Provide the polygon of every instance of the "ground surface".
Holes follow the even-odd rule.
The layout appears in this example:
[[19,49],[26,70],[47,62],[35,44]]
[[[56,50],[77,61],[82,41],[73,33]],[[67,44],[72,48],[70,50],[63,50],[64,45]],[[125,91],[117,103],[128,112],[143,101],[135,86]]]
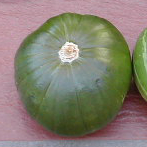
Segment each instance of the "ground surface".
[[[10,140],[14,141],[25,140],[38,140],[61,139],[65,139],[51,133],[47,131],[30,118],[23,107],[18,95],[15,85],[14,80],[14,68],[13,66],[15,53],[24,37],[30,33],[38,27],[45,21],[49,18],[64,12],[72,12],[93,14],[107,19],[110,21],[122,32],[128,43],[131,51],[132,52],[134,48],[136,40],[139,34],[147,25],[147,0],[0,0],[0,140]],[[109,125],[104,129],[93,134],[88,135],[78,139],[104,139],[108,140],[123,139],[147,139],[147,104],[142,98],[135,87],[134,85],[130,91],[126,99],[123,107],[116,119]]]

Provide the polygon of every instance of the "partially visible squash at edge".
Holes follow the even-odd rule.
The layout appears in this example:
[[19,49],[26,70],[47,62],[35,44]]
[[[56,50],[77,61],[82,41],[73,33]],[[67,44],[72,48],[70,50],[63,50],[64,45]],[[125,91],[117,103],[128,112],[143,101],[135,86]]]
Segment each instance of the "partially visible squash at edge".
[[135,82],[139,90],[139,91],[144,99],[147,101],[147,29],[145,29],[140,35],[137,41],[135,49],[133,53],[133,67]]

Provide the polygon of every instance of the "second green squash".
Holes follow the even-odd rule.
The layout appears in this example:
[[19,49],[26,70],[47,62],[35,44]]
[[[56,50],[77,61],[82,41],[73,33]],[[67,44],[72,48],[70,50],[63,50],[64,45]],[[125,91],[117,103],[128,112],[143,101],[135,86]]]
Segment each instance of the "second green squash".
[[147,29],[145,29],[140,35],[137,41],[135,49],[133,55],[133,65],[135,81],[138,88],[143,98],[147,101]]

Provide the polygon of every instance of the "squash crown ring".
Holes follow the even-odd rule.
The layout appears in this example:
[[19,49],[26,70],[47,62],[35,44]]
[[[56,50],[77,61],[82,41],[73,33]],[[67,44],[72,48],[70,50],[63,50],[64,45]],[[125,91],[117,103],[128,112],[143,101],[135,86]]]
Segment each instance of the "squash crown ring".
[[60,58],[62,62],[66,62],[70,63],[79,57],[79,52],[78,45],[75,44],[71,42],[66,42],[61,48],[58,53],[59,54],[59,58]]

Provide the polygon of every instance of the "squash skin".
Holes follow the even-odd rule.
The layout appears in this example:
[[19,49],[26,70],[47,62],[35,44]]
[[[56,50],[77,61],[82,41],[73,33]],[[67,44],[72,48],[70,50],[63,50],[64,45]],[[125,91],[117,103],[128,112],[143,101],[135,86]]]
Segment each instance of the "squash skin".
[[[125,97],[130,86],[131,78],[131,58],[127,43],[119,31],[109,22],[105,19],[90,15],[83,15],[72,13],[65,13],[50,19],[39,28],[27,37],[20,46],[16,54],[15,61],[15,75],[16,83],[21,99],[30,115],[47,129],[57,134],[64,136],[82,136],[103,128],[116,117],[123,103]],[[66,41],[72,42],[78,45],[80,50],[80,58],[75,60],[71,64],[67,63],[62,63],[58,56],[58,52],[62,46]]]
[[147,101],[147,62],[146,64],[147,60],[147,29],[145,29],[140,35],[137,41],[135,49],[133,53],[133,66],[134,76],[135,82],[139,91],[144,99]]

